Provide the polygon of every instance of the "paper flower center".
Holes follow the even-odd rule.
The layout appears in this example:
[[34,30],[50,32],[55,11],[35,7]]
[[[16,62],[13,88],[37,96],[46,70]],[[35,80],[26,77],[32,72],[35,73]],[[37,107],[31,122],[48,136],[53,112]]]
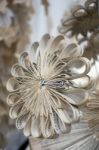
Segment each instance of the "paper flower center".
[[46,81],[43,79],[41,79],[39,85],[40,83],[40,89],[45,89],[45,86],[47,81]]
[[49,81],[42,79],[40,81],[40,88],[42,88],[46,86],[53,88],[65,88],[66,86],[66,85],[65,81],[58,81],[52,82],[54,81]]

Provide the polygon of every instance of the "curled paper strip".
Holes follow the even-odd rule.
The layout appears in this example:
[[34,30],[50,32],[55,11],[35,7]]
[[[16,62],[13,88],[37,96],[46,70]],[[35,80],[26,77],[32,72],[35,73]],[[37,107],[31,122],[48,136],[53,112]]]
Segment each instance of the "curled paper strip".
[[[51,37],[47,34],[42,37],[41,42],[35,42],[32,46],[31,50],[27,54],[27,52],[22,53],[19,59],[18,63],[13,66],[11,72],[13,77],[8,80],[7,84],[7,88],[10,93],[7,99],[7,104],[11,107],[9,113],[9,114],[12,119],[16,119],[16,124],[17,128],[22,129],[26,136],[32,135],[34,137],[38,137],[51,138],[55,135],[58,135],[62,133],[66,133],[70,131],[72,123],[79,121],[80,113],[78,109],[78,106],[86,102],[88,98],[88,93],[86,89],[90,85],[91,81],[90,77],[87,75],[90,70],[90,64],[88,60],[82,56],[82,50],[74,43],[68,45],[65,40],[63,36],[60,35],[56,37]],[[80,82],[81,79],[81,84]]]

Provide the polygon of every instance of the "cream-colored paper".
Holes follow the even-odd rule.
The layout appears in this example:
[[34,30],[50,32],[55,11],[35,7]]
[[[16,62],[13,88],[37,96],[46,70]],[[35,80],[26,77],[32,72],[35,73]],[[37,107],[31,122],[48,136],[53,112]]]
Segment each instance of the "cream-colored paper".
[[[66,133],[70,131],[72,123],[78,122],[80,117],[80,113],[77,106],[79,106],[87,101],[89,95],[87,89],[92,85],[91,78],[87,75],[90,70],[90,64],[87,58],[82,57],[83,51],[81,48],[74,43],[69,44],[65,41],[64,37],[60,35],[56,37],[51,37],[48,34],[44,35],[39,43],[37,42],[34,43],[31,49],[28,53],[26,52],[22,53],[19,59],[18,63],[13,66],[11,72],[13,77],[8,80],[7,84],[7,88],[10,93],[7,99],[7,103],[11,106],[9,114],[12,119],[16,119],[16,126],[20,129],[24,129],[23,131],[26,136],[32,135],[33,137],[37,137],[52,138],[56,134]],[[79,78],[81,81],[80,83]]]

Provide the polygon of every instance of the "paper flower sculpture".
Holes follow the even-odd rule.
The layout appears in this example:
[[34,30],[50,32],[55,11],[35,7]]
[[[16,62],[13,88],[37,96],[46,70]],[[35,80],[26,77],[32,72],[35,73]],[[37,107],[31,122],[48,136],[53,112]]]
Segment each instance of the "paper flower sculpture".
[[16,119],[16,125],[18,129],[23,129],[25,135],[27,136],[31,135],[34,137],[42,137],[47,138],[52,137],[56,134],[57,135],[64,133],[69,132],[72,123],[79,121],[80,113],[78,109],[78,106],[84,103],[88,99],[88,95],[87,88],[91,86],[91,82],[90,78],[87,74],[90,69],[90,65],[88,59],[82,57],[83,51],[74,43],[68,45],[65,40],[63,36],[60,35],[55,38],[50,36],[47,34],[42,37],[41,42],[35,42],[29,52],[25,52],[20,56],[18,64],[15,64],[12,68],[11,72],[13,77],[8,80],[7,85],[7,90],[12,93],[7,97],[7,103],[11,106],[9,114],[11,118]]
[[98,46],[99,46],[98,42],[96,41],[99,41],[99,18],[98,9],[98,5],[96,0],[88,0],[82,5],[77,5],[71,9],[71,12],[66,13],[63,18],[61,22],[62,22],[62,24],[59,28],[59,32],[68,37],[75,37],[78,43],[79,44],[84,47],[85,52],[84,56],[85,56],[89,59],[93,58],[94,62],[93,60],[93,64],[97,58],[97,54],[99,54]]
[[84,40],[85,40],[94,33],[94,31],[98,30],[99,24],[99,19],[97,3],[96,2],[98,1],[94,0],[88,0],[84,3],[84,7],[83,5],[78,5],[73,8],[72,9],[70,14],[68,15],[64,15],[63,19],[62,20],[62,24],[60,28],[59,27],[59,31],[63,34],[68,35],[66,36],[71,36],[75,35],[76,36],[78,41],[81,42]]

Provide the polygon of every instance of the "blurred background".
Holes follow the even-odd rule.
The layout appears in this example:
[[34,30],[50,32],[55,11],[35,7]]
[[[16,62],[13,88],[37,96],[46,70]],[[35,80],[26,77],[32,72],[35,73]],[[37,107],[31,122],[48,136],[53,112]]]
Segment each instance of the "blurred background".
[[[13,64],[16,63],[19,56],[22,51],[28,51],[34,41],[39,41],[41,37],[44,33],[50,33],[50,34],[55,36],[55,35],[59,34],[57,28],[60,24],[60,21],[66,10],[69,10],[70,6],[76,3],[81,3],[81,0],[0,0],[0,150],[30,150],[29,146],[29,142],[27,138],[23,135],[22,131],[16,129],[15,125],[15,121],[11,120],[9,117],[8,112],[9,108],[7,104],[6,103],[6,98],[8,94],[6,88],[6,83],[9,78],[11,75],[10,71]],[[98,72],[98,60],[92,68],[92,74],[94,78],[97,76]]]

